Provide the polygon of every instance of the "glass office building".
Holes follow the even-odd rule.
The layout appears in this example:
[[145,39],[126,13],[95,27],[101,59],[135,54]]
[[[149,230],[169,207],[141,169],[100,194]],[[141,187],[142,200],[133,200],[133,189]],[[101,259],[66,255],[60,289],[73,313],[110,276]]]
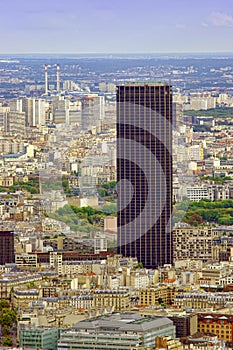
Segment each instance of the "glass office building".
[[118,252],[124,256],[136,257],[145,267],[152,268],[172,262],[171,216],[172,210],[172,93],[171,86],[159,83],[130,83],[117,87],[117,169],[118,191]]

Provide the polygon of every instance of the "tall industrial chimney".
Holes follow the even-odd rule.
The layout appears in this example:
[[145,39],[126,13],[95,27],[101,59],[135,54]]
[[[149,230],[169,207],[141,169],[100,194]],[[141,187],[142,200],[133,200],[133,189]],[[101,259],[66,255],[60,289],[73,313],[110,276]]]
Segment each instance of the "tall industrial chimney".
[[60,66],[61,65],[57,64],[57,92],[60,92]]

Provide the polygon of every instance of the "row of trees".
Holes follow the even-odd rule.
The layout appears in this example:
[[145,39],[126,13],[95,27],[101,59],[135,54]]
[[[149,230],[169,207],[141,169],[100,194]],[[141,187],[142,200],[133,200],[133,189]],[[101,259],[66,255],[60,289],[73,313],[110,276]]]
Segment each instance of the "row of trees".
[[232,199],[222,200],[212,201],[207,199],[203,199],[197,202],[192,202],[188,200],[184,200],[180,202],[175,205],[175,208],[179,210],[185,210],[188,208],[191,210],[197,209],[197,208],[201,209],[205,209],[232,208],[233,210],[233,201]]
[[[213,223],[221,225],[233,225],[233,200],[229,199],[230,200],[221,200],[212,202],[208,200],[202,200],[198,202],[191,202],[187,200],[175,204],[173,212],[173,223],[183,221],[195,226],[204,223]],[[63,222],[70,226],[72,230],[77,232],[79,231],[88,233],[99,230],[100,223],[103,218],[110,215],[115,216],[117,215],[117,207],[116,203],[104,204],[100,209],[95,209],[89,206],[81,208],[73,205],[66,205],[62,208],[61,208],[55,213],[49,215],[55,219]]]
[[[67,176],[63,176],[61,177],[57,176],[53,178],[53,181],[50,180],[52,179],[42,178],[41,181],[43,191],[59,190],[63,190],[68,196],[72,196],[74,191],[74,189],[70,189],[69,185],[69,181]],[[117,182],[115,181],[109,181],[108,183],[104,184],[102,184],[97,187],[98,193],[101,197],[107,201],[114,202],[116,198],[116,186]],[[79,193],[79,189],[75,189],[76,193],[78,191]]]
[[208,200],[202,200],[198,202],[192,202],[184,201],[175,205],[174,210],[174,221],[176,222],[181,221],[186,222],[192,225],[196,226],[200,224],[209,222],[218,224],[223,225],[233,225],[233,200],[223,200],[212,202]]
[[62,208],[58,209],[57,213],[50,214],[50,217],[63,222],[70,226],[73,231],[78,232],[78,231],[83,232],[89,233],[93,231],[98,231],[101,220],[105,217],[111,215],[116,215],[117,211],[117,205],[113,203],[104,205],[99,209],[95,209],[89,206],[81,208],[73,205],[66,205]]
[[26,191],[32,194],[38,194],[39,192],[39,182],[35,180],[29,180],[28,182],[16,181],[15,181],[14,185],[11,186],[7,188],[1,187],[0,188],[0,192],[6,192],[6,191],[14,193],[15,192],[19,189],[25,190]]
[[107,201],[112,202],[116,202],[117,195],[116,194],[116,188],[117,182],[115,181],[109,181],[108,183],[104,184],[102,184],[97,187],[98,193],[100,196],[102,198]]
[[0,300],[0,325],[2,330],[3,338],[2,342],[2,346],[11,346],[13,345],[13,341],[10,335],[15,324],[17,319],[17,314],[16,310],[12,309],[11,310],[10,304],[8,301],[4,300]]
[[214,182],[214,184],[221,184],[221,185],[226,181],[228,181],[233,180],[232,177],[228,176],[221,177],[219,176],[212,177],[214,176],[203,176],[199,178],[202,180],[210,180]]
[[15,192],[16,190],[21,189],[26,191],[32,194],[38,194],[39,192],[39,183],[38,179],[31,179],[27,182],[19,181],[15,181],[13,186],[10,186],[9,189],[11,192]]
[[233,108],[227,107],[220,107],[216,108],[212,108],[207,110],[193,110],[185,111],[185,114],[191,116],[211,116],[221,118],[233,118]]

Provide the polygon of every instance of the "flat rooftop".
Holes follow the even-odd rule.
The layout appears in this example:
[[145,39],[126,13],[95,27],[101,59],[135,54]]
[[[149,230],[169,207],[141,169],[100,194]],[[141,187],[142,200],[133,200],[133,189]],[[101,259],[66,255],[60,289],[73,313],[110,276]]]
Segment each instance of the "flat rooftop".
[[131,331],[144,332],[156,329],[160,330],[169,327],[173,326],[173,322],[166,317],[144,317],[139,314],[135,313],[117,313],[115,314],[105,315],[88,319],[81,321],[74,325],[73,330],[77,330],[75,331],[86,329],[92,331],[97,331],[95,330],[107,332],[113,329],[118,332]]
[[150,82],[146,81],[134,81],[132,82],[127,82],[120,84],[117,85],[117,87],[120,86],[167,86],[171,87],[172,86],[166,83],[164,83],[160,81],[155,82],[151,81]]

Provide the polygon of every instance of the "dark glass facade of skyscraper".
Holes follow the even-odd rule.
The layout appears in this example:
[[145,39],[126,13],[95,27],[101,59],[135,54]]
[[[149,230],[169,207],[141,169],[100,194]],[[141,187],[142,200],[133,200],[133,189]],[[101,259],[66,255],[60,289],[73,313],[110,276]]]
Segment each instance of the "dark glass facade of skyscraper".
[[0,265],[4,265],[7,263],[14,263],[15,259],[14,258],[14,232],[12,231],[0,231]]
[[118,252],[124,256],[136,257],[145,267],[154,268],[172,262],[171,216],[172,210],[172,93],[170,85],[158,84],[131,83],[117,87],[117,169],[118,191]]

